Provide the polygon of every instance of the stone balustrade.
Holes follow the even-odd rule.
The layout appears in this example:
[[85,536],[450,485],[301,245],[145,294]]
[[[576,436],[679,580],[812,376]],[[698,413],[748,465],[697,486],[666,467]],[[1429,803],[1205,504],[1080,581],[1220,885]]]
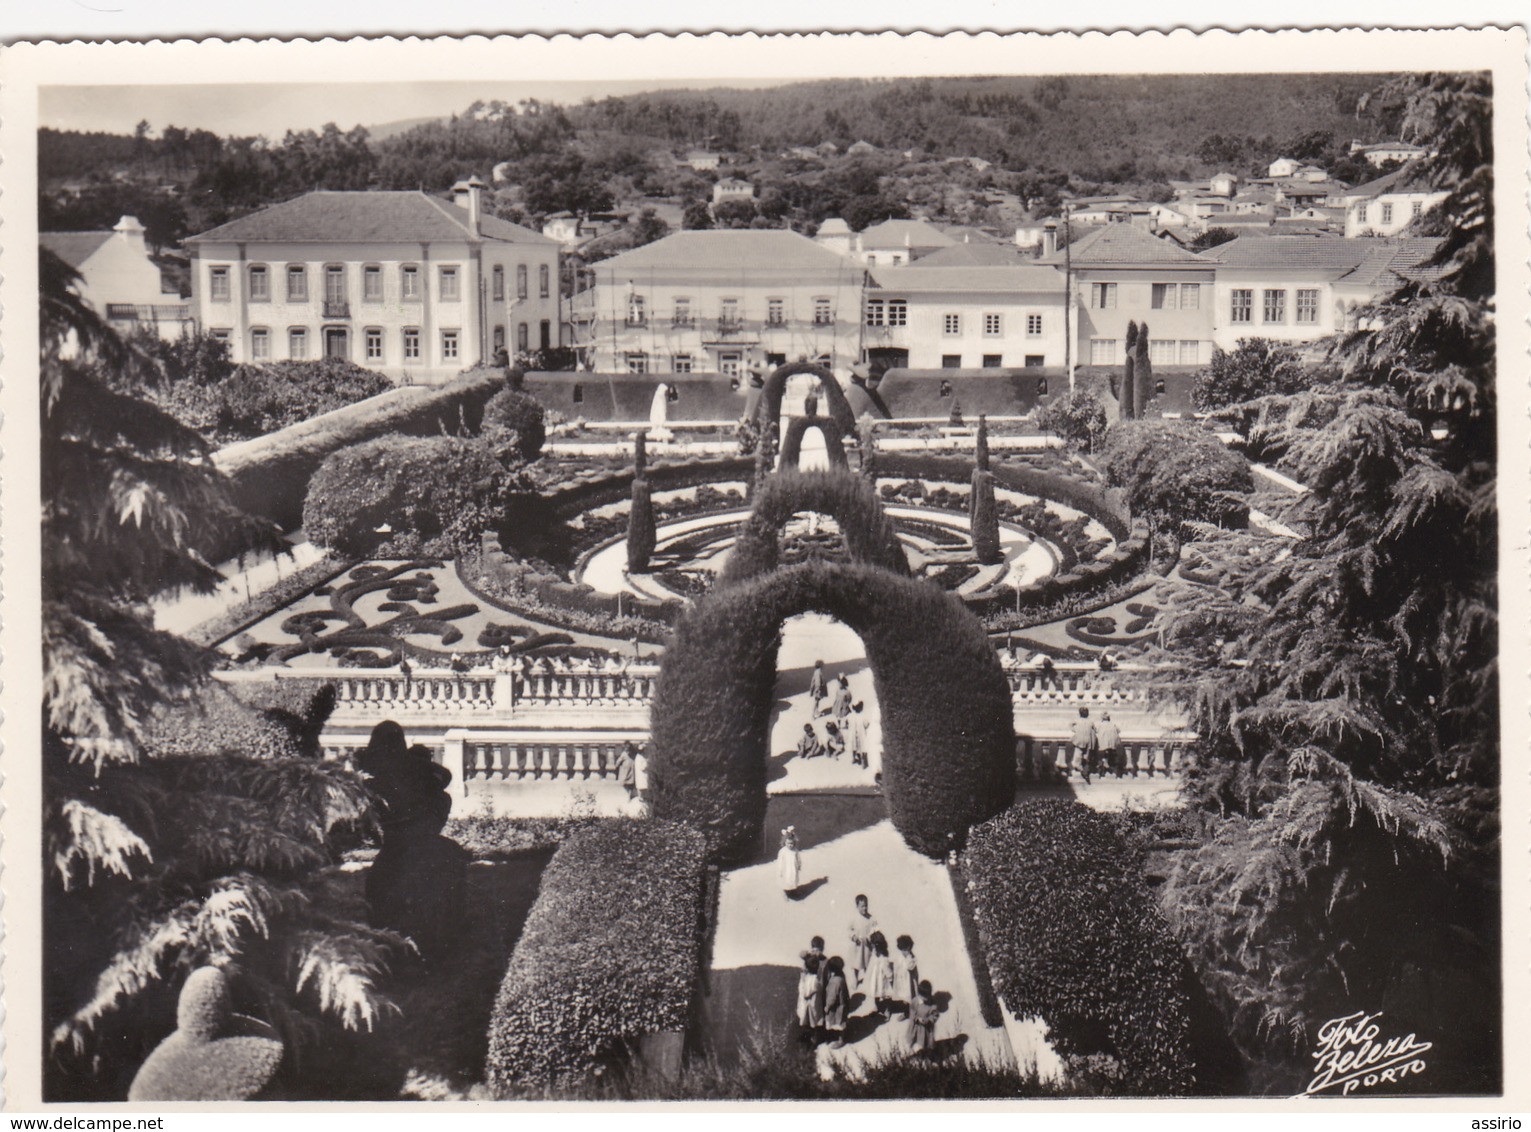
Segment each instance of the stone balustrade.
[[333,674],[325,673],[322,678],[335,684],[337,691],[336,712],[378,713],[381,719],[393,714],[412,715],[431,712],[460,712],[488,713],[496,707],[496,675],[422,670],[407,676],[394,672],[361,672],[343,671]]
[[[1150,739],[1121,738],[1120,745],[1125,753],[1126,766],[1143,770],[1159,770],[1166,774],[1177,773],[1185,770],[1193,754],[1195,736],[1177,735]],[[1051,765],[1061,769],[1066,765],[1070,743],[1067,738],[1032,736],[1022,736],[1017,739],[1017,757],[1019,766],[1029,759],[1032,765]]]
[[465,793],[474,782],[530,783],[535,782],[617,782],[617,758],[625,740],[640,747],[649,737],[642,731],[550,730],[471,731],[457,728],[446,733],[443,762],[453,771],[456,784]]

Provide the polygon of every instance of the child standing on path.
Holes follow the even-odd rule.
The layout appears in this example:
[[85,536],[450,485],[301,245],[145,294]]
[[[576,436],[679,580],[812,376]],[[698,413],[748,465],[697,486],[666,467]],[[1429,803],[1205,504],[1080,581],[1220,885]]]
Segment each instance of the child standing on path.
[[820,706],[827,693],[822,659],[815,660],[815,665],[810,681],[808,693],[813,703],[813,716],[816,717],[821,714]]
[[850,946],[851,980],[850,985],[853,990],[858,988],[870,966],[872,954],[871,938],[879,926],[870,913],[868,898],[864,895],[857,895],[855,899],[856,912],[851,919],[848,931]]
[[832,714],[836,723],[843,729],[845,722],[851,711],[851,697],[849,687],[848,678],[842,675],[837,681],[832,701]]
[[931,985],[928,981],[920,981],[911,1002],[908,1028],[909,1056],[918,1056],[934,1050],[934,1031],[939,1014],[939,1008],[933,997]]
[[867,725],[863,712],[864,704],[859,701],[854,704],[852,715],[849,719],[849,741],[853,764],[865,768],[869,767],[869,759]]
[[820,995],[820,975],[821,957],[811,951],[803,953],[803,965],[798,978],[797,1005],[797,1019],[802,1032],[802,1041],[811,1046],[815,1043],[823,1023],[822,1002]]
[[828,974],[824,986],[823,1024],[831,1040],[831,1048],[842,1048],[844,1044],[844,1035],[849,1004],[849,992],[844,971],[844,960],[839,956],[834,956],[829,959]]
[[911,1013],[913,1000],[917,995],[920,981],[917,962],[914,952],[914,943],[911,937],[906,934],[898,937],[896,943],[898,954],[894,959],[896,997],[903,1006],[906,1018]]
[[872,952],[871,965],[869,971],[870,995],[877,1013],[885,1018],[890,1011],[892,1002],[896,999],[894,963],[885,936],[879,931],[874,931],[870,937]]
[[801,859],[794,827],[789,826],[782,831],[781,844],[776,860],[778,877],[786,897],[791,900],[801,883]]

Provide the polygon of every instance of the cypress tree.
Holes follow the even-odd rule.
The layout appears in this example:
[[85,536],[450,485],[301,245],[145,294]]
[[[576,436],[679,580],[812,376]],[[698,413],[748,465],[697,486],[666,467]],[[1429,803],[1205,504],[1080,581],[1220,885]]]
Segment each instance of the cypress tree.
[[988,565],[999,563],[1002,559],[999,528],[993,488],[993,474],[975,467],[972,478],[971,501],[971,531],[976,560],[981,564]]
[[1126,334],[1124,374],[1119,393],[1120,416],[1124,419],[1133,419],[1136,415],[1137,406],[1135,402],[1135,348],[1139,333],[1136,321],[1129,321]]
[[986,472],[990,470],[990,455],[986,419],[986,415],[980,414],[977,431],[975,450],[975,468]]
[[1136,339],[1134,405],[1138,416],[1142,415],[1153,396],[1152,371],[1149,355],[1149,339],[1148,328],[1145,322],[1140,328]]
[[650,568],[650,558],[656,546],[656,529],[649,484],[645,478],[635,478],[632,484],[632,495],[627,538],[628,573],[639,574],[647,573]]
[[634,434],[635,446],[634,450],[635,478],[642,479],[646,477],[647,460],[646,455],[646,432],[639,432]]

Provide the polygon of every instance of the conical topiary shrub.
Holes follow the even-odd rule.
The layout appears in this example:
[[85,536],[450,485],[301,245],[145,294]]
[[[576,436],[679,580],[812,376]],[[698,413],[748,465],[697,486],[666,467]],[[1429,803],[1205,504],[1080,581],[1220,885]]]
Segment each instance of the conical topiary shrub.
[[1002,559],[997,511],[994,494],[992,473],[976,468],[972,477],[971,500],[971,530],[976,560],[982,565],[998,564]]
[[646,447],[646,433],[640,432],[634,434],[634,455],[635,477],[641,479],[646,477],[647,460]]
[[637,574],[647,573],[650,568],[650,559],[656,546],[656,528],[649,483],[645,478],[637,478],[633,481],[627,540],[628,573]]
[[1120,415],[1123,420],[1135,419],[1137,409],[1135,394],[1135,349],[1139,331],[1135,321],[1129,321],[1126,334],[1124,370],[1124,374],[1118,393]]
[[1135,346],[1134,387],[1134,403],[1137,416],[1141,418],[1153,396],[1152,369],[1149,353],[1150,340],[1146,323],[1139,328]]
[[986,416],[981,413],[978,422],[975,449],[975,468],[984,471],[990,471],[990,454]]

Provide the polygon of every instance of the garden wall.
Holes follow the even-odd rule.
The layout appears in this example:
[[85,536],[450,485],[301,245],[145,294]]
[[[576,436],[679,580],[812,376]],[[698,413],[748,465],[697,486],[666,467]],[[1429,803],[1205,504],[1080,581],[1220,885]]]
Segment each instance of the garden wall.
[[[979,413],[994,416],[1023,416],[1046,404],[1050,397],[1067,390],[1067,374],[1063,369],[1038,367],[988,370],[923,370],[896,368],[886,371],[874,391],[893,419],[916,418],[949,418],[954,403],[959,404],[966,423],[976,425]],[[1045,381],[1048,393],[1040,392]],[[942,387],[950,390],[943,396]]]
[[590,422],[622,421],[649,422],[655,393],[662,383],[674,389],[676,397],[666,405],[668,419],[680,421],[737,421],[746,413],[746,393],[732,386],[730,377],[711,373],[651,374],[646,375],[554,372],[529,372],[523,378],[524,389],[548,409],[571,421],[580,418]]
[[504,385],[502,370],[475,370],[444,386],[405,386],[333,411],[267,435],[224,447],[214,454],[213,462],[231,480],[234,503],[248,512],[268,518],[287,531],[300,525],[309,479],[331,452],[389,433],[422,436],[478,430],[485,402]]
[[983,952],[997,994],[1018,1018],[1041,1017],[1050,1027],[1049,1039],[1062,1054],[1081,1059],[1105,1053],[1115,1064],[1091,1068],[1109,1081],[1111,1090],[1140,1095],[1187,1094],[1194,1086],[1188,1001],[1183,982],[1184,958],[1142,877],[1142,856],[1124,840],[1117,820],[1068,799],[1031,797],[972,830],[963,860]]
[[621,1060],[644,1035],[683,1031],[687,1025],[700,969],[705,928],[706,859],[704,838],[695,831],[669,821],[601,821],[571,836],[552,858],[498,994],[489,1025],[486,1079],[496,1096],[539,1095],[545,1090],[578,1085],[607,1064]]

